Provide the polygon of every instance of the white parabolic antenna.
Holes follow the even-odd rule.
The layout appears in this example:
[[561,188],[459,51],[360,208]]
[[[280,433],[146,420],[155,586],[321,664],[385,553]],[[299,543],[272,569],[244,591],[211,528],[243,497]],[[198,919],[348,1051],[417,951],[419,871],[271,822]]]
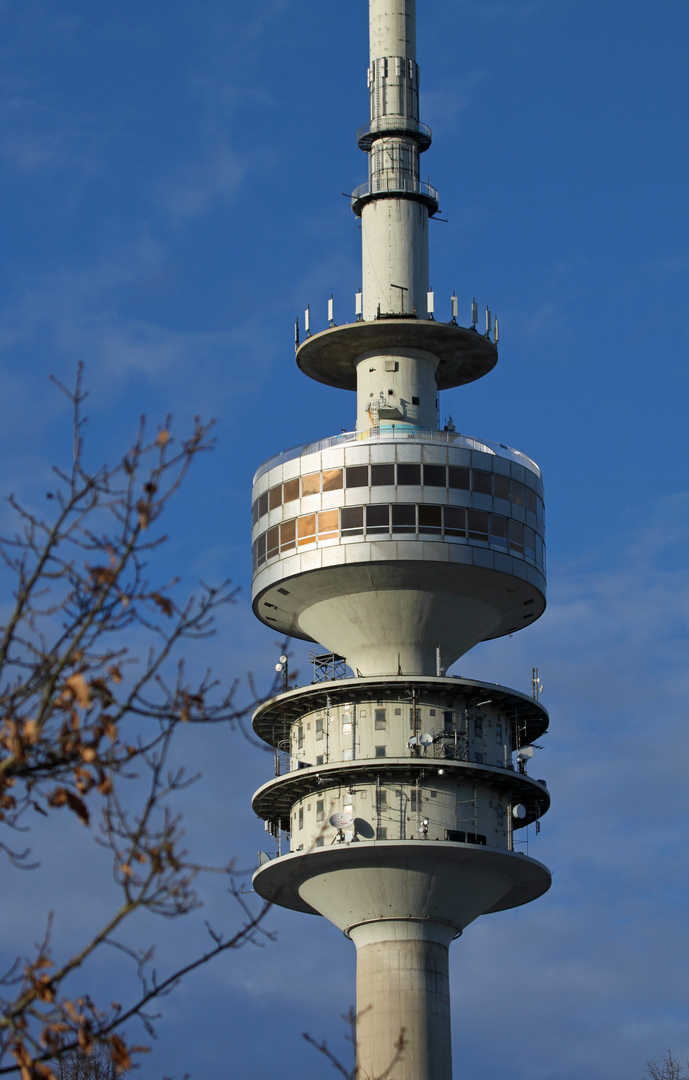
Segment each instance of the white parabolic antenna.
[[523,804],[517,804],[513,806],[512,811],[513,817],[517,820],[524,820],[526,817],[526,809]]
[[340,813],[339,812],[332,815],[329,819],[329,824],[333,827],[339,830],[349,829],[353,823],[353,819],[351,815]]
[[518,753],[518,757],[522,759],[529,759],[533,757],[534,750],[532,746],[524,746],[519,749]]
[[419,743],[425,747],[431,745],[433,741],[433,737],[427,733],[423,733],[419,739]]

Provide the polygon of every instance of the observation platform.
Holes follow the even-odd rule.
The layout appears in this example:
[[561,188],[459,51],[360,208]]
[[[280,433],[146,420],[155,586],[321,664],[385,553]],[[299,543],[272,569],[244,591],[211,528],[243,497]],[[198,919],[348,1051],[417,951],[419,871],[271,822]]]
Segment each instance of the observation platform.
[[[260,867],[253,876],[254,889],[266,900],[307,914],[324,914],[347,934],[360,923],[385,919],[440,921],[455,927],[458,936],[464,927],[480,915],[509,909],[535,900],[551,887],[551,873],[541,862],[519,853],[507,852],[476,845],[417,840],[413,841],[367,841],[293,853],[274,859]],[[319,910],[321,903],[329,910]]]
[[357,361],[368,355],[394,356],[396,349],[421,350],[438,358],[437,380],[440,391],[477,381],[494,368],[498,358],[498,349],[491,340],[472,329],[428,319],[419,319],[413,316],[394,316],[334,326],[308,337],[297,347],[296,360],[301,371],[316,381],[338,388],[355,391],[357,387]]
[[357,144],[362,151],[369,153],[376,139],[387,138],[409,138],[415,141],[421,153],[430,147],[432,140],[432,134],[431,129],[428,125],[404,116],[386,115],[376,120],[363,125],[357,131]]

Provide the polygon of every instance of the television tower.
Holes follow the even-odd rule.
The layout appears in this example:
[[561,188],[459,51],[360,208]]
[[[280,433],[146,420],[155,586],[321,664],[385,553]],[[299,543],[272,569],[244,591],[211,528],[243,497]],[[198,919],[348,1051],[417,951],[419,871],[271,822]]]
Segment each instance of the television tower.
[[458,298],[450,297],[449,321],[441,321],[429,283],[428,221],[438,210],[438,192],[420,177],[420,156],[431,144],[431,130],[419,120],[419,69],[416,62],[415,0],[370,0],[369,122],[358,131],[358,145],[369,156],[368,180],[352,193],[352,209],[362,223],[362,287],[355,297],[353,321],[336,326],[333,300],[329,301],[326,328],[313,332],[308,308],[302,339],[296,327],[296,360],[304,374],[327,385],[357,392],[356,430],[282,452],[260,466],[253,485],[253,606],[257,617],[279,633],[319,643],[311,685],[291,687],[256,709],[254,731],[275,749],[275,776],[255,793],[252,805],[278,843],[278,856],[261,855],[253,886],[261,896],[287,908],[327,917],[353,941],[357,950],[357,1054],[360,1079],[380,1077],[397,1056],[393,1080],[451,1080],[448,945],[478,916],[528,903],[550,888],[550,871],[522,851],[518,831],[541,818],[551,801],[544,782],[527,775],[533,742],[547,730],[548,718],[535,690],[529,695],[488,683],[444,675],[453,662],[480,641],[516,632],[534,622],[545,608],[544,490],[539,468],[521,452],[457,433],[451,423],[438,430],[438,392],[484,377],[497,363],[497,326],[487,310],[485,331],[477,329],[477,304],[472,302],[469,328],[458,324]]

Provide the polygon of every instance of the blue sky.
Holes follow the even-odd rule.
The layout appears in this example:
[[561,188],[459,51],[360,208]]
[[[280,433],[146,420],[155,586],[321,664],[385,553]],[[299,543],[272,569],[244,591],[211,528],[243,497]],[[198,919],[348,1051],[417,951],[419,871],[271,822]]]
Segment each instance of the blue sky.
[[[418,52],[422,81],[421,118],[433,127],[434,143],[422,163],[440,192],[442,221],[431,224],[431,274],[439,318],[456,290],[467,318],[473,295],[501,318],[500,363],[487,379],[443,395],[440,409],[465,433],[514,445],[539,462],[546,482],[549,606],[541,621],[519,636],[478,647],[453,670],[528,691],[532,665],[539,666],[552,725],[536,768],[548,781],[554,803],[530,852],[555,870],[551,893],[529,907],[474,923],[451,953],[456,1075],[486,1080],[509,1074],[514,1080],[630,1080],[665,1046],[687,1053],[686,799],[689,486],[687,471],[689,268],[687,173],[689,3],[684,0],[418,0]],[[278,450],[354,426],[354,397],[310,382],[295,369],[292,320],[310,302],[315,326],[325,326],[327,297],[334,293],[337,321],[349,320],[360,279],[359,231],[343,193],[365,179],[367,162],[354,143],[357,126],[366,121],[367,5],[288,0],[242,5],[222,0],[93,3],[5,0],[0,9],[1,223],[0,385],[3,488],[33,503],[45,489],[53,462],[69,457],[69,418],[48,374],[69,382],[82,359],[91,396],[88,451],[94,464],[116,459],[132,441],[141,412],[155,425],[169,413],[182,433],[196,413],[217,419],[218,450],[201,463],[170,520],[171,541],[159,564],[161,579],[174,567],[186,586],[230,576],[243,591],[199,656],[227,680],[248,670],[268,679],[279,649],[250,611],[250,488],[253,469]],[[154,1051],[142,1064],[141,1076],[209,1076],[221,1068],[257,1080],[328,1075],[331,1069],[300,1039],[303,1029],[345,1051],[340,1017],[354,999],[354,949],[323,921],[277,911],[270,919],[277,941],[231,956],[187,983],[165,1002]],[[205,775],[187,799],[188,830],[209,857],[251,865],[266,836],[250,810],[250,792],[271,774],[271,759],[227,730],[189,731],[180,753]],[[52,905],[65,944],[108,906],[108,872],[88,835],[75,823],[35,843],[52,886],[46,896],[28,876],[5,882],[1,956],[39,937],[44,913]],[[139,924],[133,935],[159,941],[159,969],[199,947],[202,923]],[[221,890],[208,887],[206,913],[215,922],[237,918]],[[127,976],[116,966],[89,974],[109,995]],[[296,646],[294,662],[308,682],[307,648]]]

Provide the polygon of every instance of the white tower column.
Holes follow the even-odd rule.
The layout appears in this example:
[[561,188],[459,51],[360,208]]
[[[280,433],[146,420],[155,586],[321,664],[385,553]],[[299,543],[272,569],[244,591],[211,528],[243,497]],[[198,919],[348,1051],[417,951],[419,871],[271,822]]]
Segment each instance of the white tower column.
[[349,933],[357,948],[357,1060],[360,1080],[384,1076],[394,1059],[399,1057],[390,1075],[397,1080],[452,1080],[450,1000],[448,966],[448,948],[456,933],[454,929],[439,923],[406,920],[383,920],[355,927]]

